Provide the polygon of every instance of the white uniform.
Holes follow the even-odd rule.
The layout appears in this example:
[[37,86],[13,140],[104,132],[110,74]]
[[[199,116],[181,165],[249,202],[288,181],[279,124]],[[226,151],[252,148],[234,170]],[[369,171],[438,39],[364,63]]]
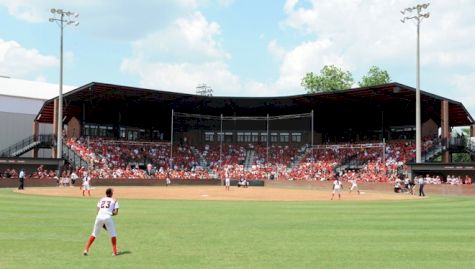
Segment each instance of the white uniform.
[[225,178],[225,186],[228,187],[230,186],[230,178],[228,173],[226,171]]
[[354,179],[352,181],[351,179],[351,183],[352,185],[350,190],[353,190],[358,188],[357,181],[358,180]]
[[341,181],[337,180],[336,179],[333,183],[333,193],[340,193],[341,191],[342,185]]
[[62,183],[65,184],[70,184],[70,178],[66,176],[67,177],[62,177]]
[[110,197],[104,197],[98,202],[97,207],[99,210],[95,221],[94,228],[92,234],[95,238],[99,235],[103,225],[105,225],[110,236],[113,237],[117,236],[114,223],[112,218],[114,209],[118,209],[119,205],[118,201]]
[[90,190],[90,176],[84,176],[82,185],[84,191],[85,190]]

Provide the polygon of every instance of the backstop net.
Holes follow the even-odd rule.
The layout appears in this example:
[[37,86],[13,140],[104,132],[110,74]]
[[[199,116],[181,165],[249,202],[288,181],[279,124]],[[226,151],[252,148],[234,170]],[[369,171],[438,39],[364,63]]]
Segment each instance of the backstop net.
[[186,156],[192,155],[191,161],[194,165],[211,169],[233,167],[237,169],[249,170],[257,167],[279,165],[289,167],[299,159],[313,144],[313,112],[287,115],[243,116],[208,115],[172,112],[172,120],[171,151],[172,159],[177,163]]

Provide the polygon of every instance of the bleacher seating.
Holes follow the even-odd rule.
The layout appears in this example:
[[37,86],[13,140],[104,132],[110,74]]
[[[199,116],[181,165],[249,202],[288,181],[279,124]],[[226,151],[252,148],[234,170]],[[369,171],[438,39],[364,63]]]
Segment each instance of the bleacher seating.
[[[193,179],[217,177],[223,178],[226,172],[233,178],[259,179],[298,180],[315,180],[324,181],[333,179],[339,171],[335,170],[350,159],[358,161],[359,165],[358,169],[348,171],[342,170],[341,175],[342,179],[356,178],[361,181],[368,182],[389,182],[394,181],[398,173],[407,169],[403,164],[415,157],[415,145],[411,141],[403,140],[398,140],[385,144],[385,148],[371,144],[359,145],[346,144],[321,146],[310,149],[305,145],[271,145],[268,152],[265,146],[251,143],[235,144],[224,143],[222,147],[218,144],[207,144],[194,147],[187,144],[173,145],[173,158],[170,158],[170,144],[161,142],[140,142],[81,138],[68,140],[67,145],[95,167],[92,176],[98,178],[117,178],[121,177],[130,178],[189,178]],[[433,141],[429,139],[424,139],[423,150],[427,151],[432,147]],[[244,168],[244,163],[252,150],[252,157],[248,166]],[[151,164],[151,168],[145,169],[146,164]],[[207,167],[201,167],[203,163],[207,163]]]

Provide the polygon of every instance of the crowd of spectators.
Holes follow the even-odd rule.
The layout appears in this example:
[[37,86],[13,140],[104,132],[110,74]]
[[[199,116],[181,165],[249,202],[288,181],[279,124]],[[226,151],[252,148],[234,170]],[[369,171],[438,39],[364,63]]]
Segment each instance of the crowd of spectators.
[[[92,179],[114,178],[139,179],[199,179],[224,178],[226,173],[233,179],[255,180],[260,179],[329,181],[338,176],[342,181],[356,180],[360,182],[384,182],[397,183],[402,174],[407,174],[407,162],[415,157],[415,144],[410,140],[394,140],[384,145],[378,144],[350,145],[352,144],[327,145],[311,148],[307,145],[272,145],[268,148],[262,145],[249,143],[237,144],[207,144],[196,147],[183,143],[171,147],[169,143],[157,142],[142,142],[80,138],[67,140],[67,145],[88,163],[88,167],[66,167],[58,177],[56,171],[39,166],[36,170],[28,174],[26,178],[55,178],[60,185],[65,182],[71,182],[71,178],[82,178],[86,171]],[[445,177],[438,175],[426,175],[423,180],[428,184],[471,184],[472,178],[452,175]],[[17,178],[19,172],[14,169],[0,171],[0,178]],[[436,142],[426,137],[423,141],[423,151],[429,151]],[[345,167],[344,164],[350,162],[357,163],[356,168]]]
[[[415,144],[407,140],[392,141],[384,146],[374,144],[356,145],[347,144],[322,146],[311,149],[308,145],[271,145],[268,150],[265,146],[250,143],[236,144],[207,144],[195,147],[184,143],[170,147],[170,143],[156,142],[142,142],[80,138],[67,140],[67,145],[88,163],[88,167],[65,168],[60,177],[52,170],[46,170],[41,166],[27,177],[38,178],[70,178],[73,173],[80,179],[87,170],[92,179],[111,178],[168,179],[199,179],[224,178],[227,172],[231,178],[251,180],[260,179],[329,181],[338,176],[343,182],[355,179],[360,182],[395,182],[400,174],[407,172],[406,162],[415,157]],[[452,176],[442,179],[436,176],[426,179],[427,184],[450,184],[471,183],[471,179]],[[5,178],[18,176],[18,171],[8,169],[0,172],[0,176]],[[356,169],[341,168],[343,164],[351,160],[359,164]],[[426,138],[423,142],[423,150],[427,151],[433,146],[434,141]]]

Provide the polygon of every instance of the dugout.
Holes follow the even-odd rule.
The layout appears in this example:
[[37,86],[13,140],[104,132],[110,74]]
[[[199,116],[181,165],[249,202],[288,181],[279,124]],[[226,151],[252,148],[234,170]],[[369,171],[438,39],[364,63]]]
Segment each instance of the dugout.
[[410,171],[411,177],[420,176],[424,176],[428,174],[432,176],[437,175],[441,176],[442,180],[446,181],[447,176],[452,175],[457,177],[459,176],[463,177],[468,176],[475,180],[475,162],[465,163],[441,163],[434,162],[432,163],[409,163]]
[[36,171],[41,164],[45,170],[51,170],[56,171],[58,168],[63,166],[65,162],[63,159],[43,158],[18,158],[0,157],[0,171],[4,171],[8,169],[14,169],[19,172],[20,169],[24,169],[26,174],[30,174]]

